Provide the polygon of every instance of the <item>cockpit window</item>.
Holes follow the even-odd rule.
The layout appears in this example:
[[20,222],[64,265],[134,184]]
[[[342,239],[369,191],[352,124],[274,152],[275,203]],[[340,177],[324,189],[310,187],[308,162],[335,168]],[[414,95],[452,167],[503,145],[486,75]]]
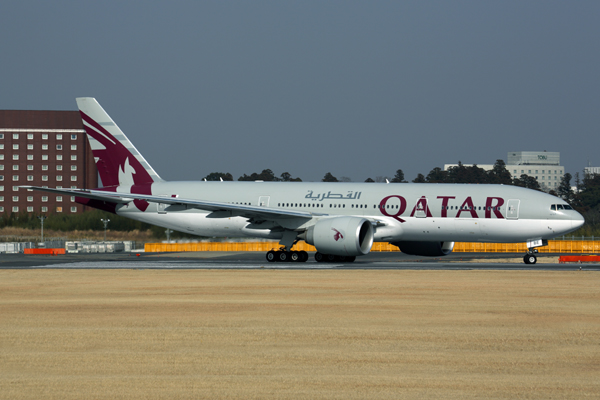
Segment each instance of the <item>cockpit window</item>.
[[551,211],[560,210],[573,210],[573,209],[570,205],[566,204],[555,204],[551,205]]

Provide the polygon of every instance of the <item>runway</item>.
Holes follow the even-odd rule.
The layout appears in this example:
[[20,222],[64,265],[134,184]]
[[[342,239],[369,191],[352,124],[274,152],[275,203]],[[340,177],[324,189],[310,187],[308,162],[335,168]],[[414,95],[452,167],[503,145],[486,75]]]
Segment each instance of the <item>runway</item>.
[[171,253],[145,253],[88,254],[72,254],[52,256],[40,255],[4,254],[0,255],[0,269],[200,269],[257,269],[328,270],[342,269],[347,270],[479,270],[521,270],[566,271],[573,270],[600,271],[600,264],[558,264],[558,254],[538,254],[538,264],[528,265],[523,263],[522,254],[512,253],[493,254],[487,253],[454,253],[445,257],[422,257],[410,256],[399,253],[371,253],[366,256],[358,258],[354,263],[316,263],[311,253],[308,263],[269,263],[262,252],[193,252]]

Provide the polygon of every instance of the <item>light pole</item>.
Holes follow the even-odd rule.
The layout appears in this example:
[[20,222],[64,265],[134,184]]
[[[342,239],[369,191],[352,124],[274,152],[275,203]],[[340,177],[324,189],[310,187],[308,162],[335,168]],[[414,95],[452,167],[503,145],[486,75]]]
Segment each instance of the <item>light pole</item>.
[[104,242],[106,242],[106,234],[108,222],[110,222],[110,219],[101,219],[102,223],[103,221],[104,227]]
[[47,217],[43,215],[36,217],[40,220],[41,224],[41,243],[45,242],[44,241],[44,233],[43,229],[44,221]]

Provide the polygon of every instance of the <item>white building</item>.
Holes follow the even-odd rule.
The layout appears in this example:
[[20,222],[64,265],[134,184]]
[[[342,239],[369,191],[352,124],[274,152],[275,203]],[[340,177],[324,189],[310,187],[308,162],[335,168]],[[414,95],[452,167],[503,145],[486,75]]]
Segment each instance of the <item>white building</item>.
[[[560,184],[561,179],[564,174],[564,166],[560,165],[560,152],[534,151],[521,151],[519,152],[508,152],[506,166],[506,168],[513,178],[519,178],[524,174],[534,177],[543,188],[550,189],[556,189]],[[494,166],[493,164],[462,164],[466,167],[470,167],[474,165],[487,171],[492,170]],[[457,167],[459,164],[444,164],[444,171],[452,167]],[[600,166],[599,168],[597,173],[600,173]]]

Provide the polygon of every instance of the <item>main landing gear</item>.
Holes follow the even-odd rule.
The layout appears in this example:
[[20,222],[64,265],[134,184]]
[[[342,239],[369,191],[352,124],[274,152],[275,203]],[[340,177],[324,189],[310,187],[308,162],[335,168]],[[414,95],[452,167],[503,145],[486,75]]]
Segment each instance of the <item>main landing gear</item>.
[[266,253],[266,258],[268,262],[306,262],[309,257],[307,251],[286,251],[282,249],[277,251],[272,250]]

